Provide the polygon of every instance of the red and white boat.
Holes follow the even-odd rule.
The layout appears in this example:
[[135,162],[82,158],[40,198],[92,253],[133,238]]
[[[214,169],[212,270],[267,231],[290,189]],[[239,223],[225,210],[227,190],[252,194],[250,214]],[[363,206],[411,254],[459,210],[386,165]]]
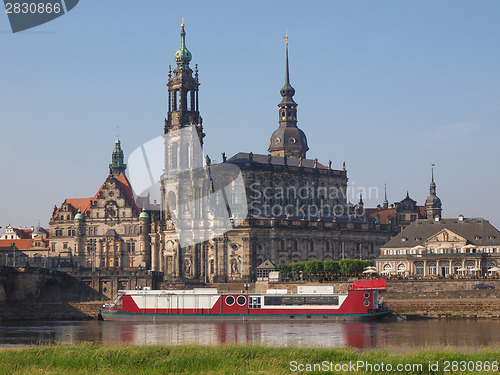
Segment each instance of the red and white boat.
[[297,293],[289,294],[286,289],[270,289],[265,293],[220,293],[214,288],[197,288],[190,290],[130,290],[120,291],[116,301],[103,305],[101,313],[103,320],[169,321],[192,320],[236,320],[240,321],[255,320],[287,320],[291,319],[302,320],[337,320],[370,319],[385,317],[391,312],[379,303],[379,290],[385,290],[385,280],[358,280],[349,286],[347,293],[335,293],[333,286],[298,286]]

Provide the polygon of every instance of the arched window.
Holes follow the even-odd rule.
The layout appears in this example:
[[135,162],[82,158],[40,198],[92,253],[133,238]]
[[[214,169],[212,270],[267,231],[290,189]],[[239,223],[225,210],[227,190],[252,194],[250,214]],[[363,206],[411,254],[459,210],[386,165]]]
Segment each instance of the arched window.
[[475,268],[475,266],[474,262],[468,262],[466,266],[467,269],[467,273],[471,274],[473,271],[471,270]]
[[314,242],[312,241],[310,241],[308,245],[308,248],[309,252],[313,252],[314,250]]
[[281,240],[280,242],[280,246],[279,247],[280,251],[284,251],[285,249],[285,240]]
[[424,275],[424,264],[421,262],[416,262],[415,265],[416,275]]
[[326,241],[324,245],[324,250],[325,252],[329,252],[330,250],[330,245],[329,241]]
[[437,273],[437,267],[435,262],[430,262],[432,263],[429,263],[428,267],[429,275],[436,275]]
[[385,264],[383,268],[383,272],[384,274],[388,274],[391,273],[392,267],[390,264]]
[[403,264],[399,264],[398,267],[397,271],[398,275],[404,275],[406,271],[406,266]]
[[453,266],[453,270],[455,274],[459,274],[460,271],[458,270],[462,268],[462,266],[460,262],[455,262]]

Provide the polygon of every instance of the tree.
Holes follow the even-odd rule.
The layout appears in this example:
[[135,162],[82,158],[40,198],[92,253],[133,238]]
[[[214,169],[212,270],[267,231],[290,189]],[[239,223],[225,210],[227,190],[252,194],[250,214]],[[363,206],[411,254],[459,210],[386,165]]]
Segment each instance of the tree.
[[330,261],[324,261],[323,264],[324,271],[331,275],[337,274],[340,273],[340,266],[338,261],[328,260]]
[[323,262],[318,260],[312,260],[305,263],[305,271],[309,274],[313,274],[313,275],[323,271],[324,267],[323,266]]

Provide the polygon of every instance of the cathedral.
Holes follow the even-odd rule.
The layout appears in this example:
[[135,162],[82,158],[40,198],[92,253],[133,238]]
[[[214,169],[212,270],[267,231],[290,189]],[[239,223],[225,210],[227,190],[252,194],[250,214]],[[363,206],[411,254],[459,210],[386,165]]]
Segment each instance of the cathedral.
[[[400,230],[395,223],[368,222],[346,199],[348,177],[345,165],[339,170],[333,170],[331,160],[326,165],[306,156],[309,150],[306,134],[297,125],[298,113],[290,78],[288,55],[288,39],[286,45],[285,84],[280,91],[282,99],[278,106],[278,128],[271,134],[267,155],[244,151],[227,158],[223,152],[223,161],[219,166],[212,165],[207,155],[205,165],[209,178],[200,173],[180,174],[175,170],[189,166],[201,166],[203,157],[193,144],[198,143],[203,146],[204,128],[198,107],[199,79],[197,64],[194,71],[189,67],[193,56],[186,46],[186,32],[183,24],[181,30],[181,46],[175,54],[176,68],[169,71],[168,88],[168,112],[164,126],[165,148],[165,169],[161,183],[163,214],[151,222],[151,270],[163,272],[166,280],[193,280],[209,282],[255,281],[257,267],[268,260],[275,264],[314,260],[338,260],[346,258],[373,259],[379,254],[381,246]],[[238,166],[244,181],[244,195],[230,184],[226,192],[235,201],[246,195],[249,213],[228,231],[221,234],[217,231],[218,219],[204,197],[214,194],[213,183],[214,169],[226,165]],[[186,247],[181,244],[175,222],[180,216],[190,225],[182,231],[190,233],[201,233],[199,242],[194,241]],[[199,202],[192,210],[183,209],[186,201],[177,195],[186,188],[193,192],[190,198]],[[180,129],[194,129],[187,138],[170,141]],[[231,222],[239,218],[232,212]]]

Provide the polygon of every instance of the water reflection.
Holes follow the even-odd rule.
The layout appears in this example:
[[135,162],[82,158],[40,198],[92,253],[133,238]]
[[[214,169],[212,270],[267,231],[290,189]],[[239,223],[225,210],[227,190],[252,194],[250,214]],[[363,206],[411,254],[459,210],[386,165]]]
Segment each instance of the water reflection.
[[251,322],[247,323],[155,323],[101,322],[94,321],[86,322],[43,322],[39,323],[17,322],[5,322],[0,325],[0,345],[23,345],[54,342],[52,343],[69,344],[87,341],[115,344],[145,345],[162,344],[170,345],[189,344],[211,345],[230,344],[254,344],[272,346],[339,347],[372,348],[392,348],[403,350],[413,347],[432,346],[470,347],[489,346],[498,346],[499,340],[496,333],[500,331],[500,321],[433,321],[385,322],[352,322],[304,323],[300,322],[264,323]]

